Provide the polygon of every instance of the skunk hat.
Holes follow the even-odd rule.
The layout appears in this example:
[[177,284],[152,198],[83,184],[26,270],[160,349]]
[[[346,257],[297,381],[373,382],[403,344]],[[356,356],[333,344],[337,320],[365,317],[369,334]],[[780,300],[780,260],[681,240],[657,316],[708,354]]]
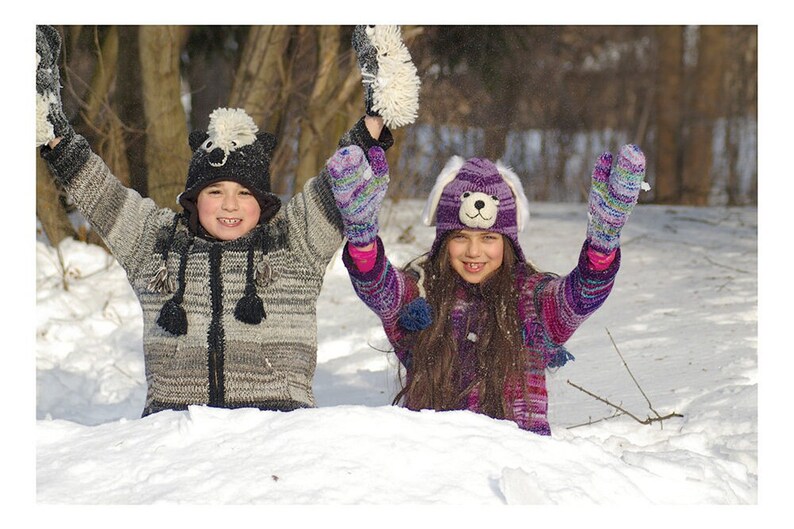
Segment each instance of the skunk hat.
[[429,226],[436,226],[436,237],[430,252],[431,259],[435,255],[447,233],[453,230],[480,229],[503,234],[512,242],[518,261],[525,260],[518,238],[518,233],[524,229],[529,220],[529,205],[519,178],[514,171],[499,161],[495,163],[483,158],[472,158],[465,161],[460,156],[454,156],[448,162],[439,175],[426,203],[422,216],[423,222]]
[[268,222],[281,208],[281,200],[271,192],[269,167],[273,151],[277,142],[275,136],[269,133],[259,131],[252,118],[241,109],[218,108],[211,113],[208,131],[192,131],[188,139],[193,153],[189,167],[185,190],[177,197],[177,201],[189,215],[189,224],[194,233],[198,233],[197,198],[202,189],[213,183],[221,181],[234,181],[247,188],[256,198],[260,206],[260,223]]

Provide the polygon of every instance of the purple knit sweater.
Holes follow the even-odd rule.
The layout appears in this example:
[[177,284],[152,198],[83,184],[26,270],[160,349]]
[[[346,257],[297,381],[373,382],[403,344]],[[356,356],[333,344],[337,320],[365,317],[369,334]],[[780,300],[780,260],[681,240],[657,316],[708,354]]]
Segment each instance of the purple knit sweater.
[[[543,366],[531,361],[527,374],[528,399],[515,389],[506,387],[505,394],[512,405],[515,421],[521,428],[543,435],[550,435],[547,413],[548,404],[544,369],[565,351],[562,346],[589,315],[602,305],[611,290],[620,262],[620,249],[609,267],[601,271],[590,269],[587,256],[588,243],[584,243],[577,266],[566,276],[559,277],[546,274],[516,274],[516,288],[519,294],[518,308],[527,354],[534,353],[533,357],[543,359]],[[406,332],[397,322],[401,309],[419,295],[415,277],[396,268],[386,258],[382,242],[378,237],[376,263],[369,272],[360,272],[346,248],[342,256],[356,293],[380,318],[387,336],[410,378],[410,352],[399,347]],[[477,285],[470,285],[462,281],[456,292],[456,301],[452,313],[451,339],[455,341],[460,358],[464,385],[472,379],[474,365],[473,343],[468,337],[471,332],[476,332],[478,315],[483,313],[484,300]],[[476,388],[467,397],[466,408],[479,413],[479,398]]]

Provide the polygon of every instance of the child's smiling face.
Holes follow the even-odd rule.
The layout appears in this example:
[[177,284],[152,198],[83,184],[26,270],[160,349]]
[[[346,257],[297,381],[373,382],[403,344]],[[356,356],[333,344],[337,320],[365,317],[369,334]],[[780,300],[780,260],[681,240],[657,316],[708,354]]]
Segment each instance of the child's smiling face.
[[197,198],[198,219],[201,225],[211,236],[223,241],[234,240],[248,233],[258,224],[261,212],[259,204],[254,195],[245,187],[234,181],[219,181],[211,184],[202,189]]
[[460,230],[450,235],[447,246],[451,267],[468,283],[476,284],[480,283],[501,267],[504,257],[504,238],[500,233],[478,230]]

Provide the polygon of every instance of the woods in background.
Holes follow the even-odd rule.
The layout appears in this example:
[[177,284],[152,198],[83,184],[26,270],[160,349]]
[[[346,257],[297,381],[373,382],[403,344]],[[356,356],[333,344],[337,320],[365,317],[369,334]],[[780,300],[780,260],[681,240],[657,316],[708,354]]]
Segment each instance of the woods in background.
[[[641,145],[648,158],[650,192],[641,196],[643,202],[695,205],[743,205],[757,202],[757,26],[404,26],[402,32],[422,78],[419,119],[413,126],[395,131],[398,141],[388,154],[392,176],[389,195],[392,199],[423,197],[449,155],[499,157],[521,174],[529,200],[582,201],[586,197],[592,160],[602,151],[632,142]],[[220,106],[245,108],[261,129],[274,133],[280,139],[271,168],[273,191],[288,197],[321,168],[340,134],[363,114],[360,74],[349,46],[352,26],[66,26],[59,28],[65,38],[61,61],[64,109],[79,133],[84,135],[123,182],[163,206],[176,208],[176,195],[183,190],[190,153],[186,137],[191,129],[207,129],[209,112]],[[37,215],[51,243],[70,236],[91,240],[91,233],[79,233],[68,220],[68,201],[56,187],[37,155]]]

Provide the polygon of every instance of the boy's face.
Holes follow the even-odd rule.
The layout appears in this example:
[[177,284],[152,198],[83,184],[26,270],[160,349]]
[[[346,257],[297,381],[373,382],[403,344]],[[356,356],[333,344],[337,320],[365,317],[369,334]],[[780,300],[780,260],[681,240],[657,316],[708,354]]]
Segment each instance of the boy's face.
[[460,230],[450,235],[447,246],[451,267],[468,283],[478,284],[488,277],[502,265],[504,257],[504,238],[500,233],[478,230]]
[[261,212],[259,204],[255,197],[248,189],[233,181],[220,181],[207,186],[198,194],[197,201],[198,218],[201,225],[209,234],[218,239],[227,241],[236,239],[248,233],[258,224]]

